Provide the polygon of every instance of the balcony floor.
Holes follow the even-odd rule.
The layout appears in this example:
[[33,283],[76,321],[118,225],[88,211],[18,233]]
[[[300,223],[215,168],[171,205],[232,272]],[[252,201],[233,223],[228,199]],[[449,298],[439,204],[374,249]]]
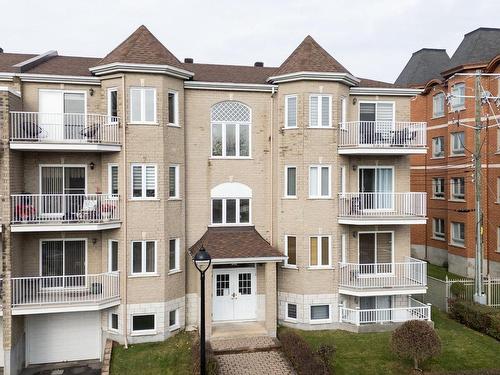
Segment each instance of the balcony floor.
[[427,148],[419,147],[394,147],[396,146],[388,147],[344,147],[338,146],[338,154],[343,155],[400,155],[423,154],[427,154]]
[[380,287],[375,288],[371,287],[370,288],[356,287],[345,286],[339,285],[339,294],[341,294],[360,297],[392,295],[402,295],[419,294],[423,294],[427,293],[427,286],[422,285],[417,283],[413,286],[406,286],[402,287],[398,286]]
[[121,149],[121,145],[113,144],[84,143],[60,143],[38,142],[20,142],[10,141],[10,149],[17,150],[27,151],[66,152],[119,152]]
[[113,222],[91,223],[60,223],[56,222],[52,223],[34,224],[27,223],[25,224],[11,224],[11,232],[48,232],[71,231],[99,231],[120,228],[121,226],[121,221],[111,221]]
[[96,311],[106,309],[120,304],[120,297],[115,297],[96,301],[90,301],[80,302],[76,298],[74,302],[69,301],[62,303],[49,303],[33,304],[17,305],[12,307],[12,315],[46,314],[49,313],[75,312],[90,311]]
[[409,216],[393,216],[389,217],[385,216],[366,217],[346,216],[338,217],[338,224],[357,225],[397,225],[422,224],[426,224],[427,220],[427,217]]

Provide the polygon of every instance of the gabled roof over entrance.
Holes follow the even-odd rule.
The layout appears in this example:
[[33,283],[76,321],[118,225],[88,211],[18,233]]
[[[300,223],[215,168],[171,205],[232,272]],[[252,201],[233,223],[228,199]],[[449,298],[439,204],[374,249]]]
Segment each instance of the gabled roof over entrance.
[[192,257],[197,253],[199,249],[203,246],[210,255],[215,263],[219,260],[233,260],[237,261],[246,258],[249,260],[258,259],[261,261],[280,261],[285,258],[279,251],[274,248],[256,231],[254,226],[241,226],[237,227],[209,227],[203,236],[188,250]]
[[154,64],[155,65],[167,65],[182,69],[184,69],[182,63],[142,24],[138,29],[100,61],[97,65],[104,65],[114,63]]

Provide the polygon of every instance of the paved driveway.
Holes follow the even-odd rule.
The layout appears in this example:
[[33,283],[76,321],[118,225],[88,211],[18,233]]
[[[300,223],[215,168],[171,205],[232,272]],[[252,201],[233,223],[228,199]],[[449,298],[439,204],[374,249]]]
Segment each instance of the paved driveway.
[[70,363],[52,364],[32,366],[28,368],[24,369],[21,375],[101,375],[101,363],[92,361],[86,361],[79,363],[74,362]]

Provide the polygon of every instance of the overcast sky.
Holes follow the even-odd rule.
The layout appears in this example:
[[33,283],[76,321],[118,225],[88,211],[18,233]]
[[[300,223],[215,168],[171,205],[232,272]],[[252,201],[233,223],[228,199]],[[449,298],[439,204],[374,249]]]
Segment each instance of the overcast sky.
[[446,48],[451,57],[465,33],[480,27],[500,27],[500,0],[320,0],[188,0],[184,1],[124,0],[21,0],[11,1],[1,7],[3,15],[0,25],[0,46],[7,52],[39,53],[54,49],[60,54],[103,57],[140,25],[145,24],[161,42],[181,60],[185,57],[193,57],[196,62],[248,65],[261,60],[268,66],[279,66],[308,33],[312,35],[323,47],[356,76],[393,82],[413,52],[423,47]]

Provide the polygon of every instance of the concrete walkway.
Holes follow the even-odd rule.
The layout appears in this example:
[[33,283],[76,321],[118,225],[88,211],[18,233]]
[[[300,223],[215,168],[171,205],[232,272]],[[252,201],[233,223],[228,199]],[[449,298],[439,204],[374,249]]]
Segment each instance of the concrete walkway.
[[295,373],[289,363],[280,350],[280,344],[277,339],[267,336],[252,336],[227,339],[217,339],[211,341],[212,348],[219,364],[219,375],[260,375],[264,374],[283,375],[294,375]]

